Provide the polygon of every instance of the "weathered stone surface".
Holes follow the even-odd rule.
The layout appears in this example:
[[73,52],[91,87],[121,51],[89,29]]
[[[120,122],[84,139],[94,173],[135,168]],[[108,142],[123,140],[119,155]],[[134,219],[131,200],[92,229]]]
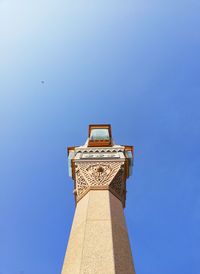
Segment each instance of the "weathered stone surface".
[[135,273],[131,251],[125,220],[122,204],[121,203],[114,195],[110,194],[110,201],[111,219],[112,227],[113,247],[114,253],[115,273],[118,274],[131,274]]
[[123,211],[122,202],[117,198],[108,190],[91,190],[78,202],[67,249],[65,260],[63,266],[62,274],[96,274],[94,273],[103,274],[135,274],[132,260],[131,251],[128,238]]

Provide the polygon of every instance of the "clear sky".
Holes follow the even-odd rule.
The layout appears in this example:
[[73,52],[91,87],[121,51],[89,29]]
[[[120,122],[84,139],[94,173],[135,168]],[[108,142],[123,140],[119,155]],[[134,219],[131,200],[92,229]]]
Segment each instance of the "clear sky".
[[134,259],[137,274],[200,274],[200,268],[200,128],[200,2],[196,0],[99,0],[95,1],[57,0],[0,0],[0,274],[60,274],[75,207],[72,193],[73,184],[67,173],[66,146],[82,145],[87,137],[88,123],[111,123],[116,144],[135,145],[135,163],[133,176],[128,180],[127,204],[125,212]]

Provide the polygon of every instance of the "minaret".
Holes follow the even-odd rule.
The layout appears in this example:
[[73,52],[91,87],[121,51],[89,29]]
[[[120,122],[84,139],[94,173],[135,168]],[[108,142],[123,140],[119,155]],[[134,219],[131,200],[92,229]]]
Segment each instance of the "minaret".
[[127,146],[115,145],[112,139],[111,125],[89,125],[89,135],[85,145],[77,147],[68,147],[69,172],[74,181],[74,193],[76,205],[76,209],[70,235],[62,270],[62,274],[135,274],[123,209],[125,207],[126,193],[126,180],[131,174],[133,159],[133,146]]

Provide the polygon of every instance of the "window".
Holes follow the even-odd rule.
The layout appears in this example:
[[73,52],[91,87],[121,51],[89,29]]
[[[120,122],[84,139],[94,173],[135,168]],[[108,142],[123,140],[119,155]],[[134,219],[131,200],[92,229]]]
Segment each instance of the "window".
[[109,130],[104,128],[105,129],[94,129],[94,127],[91,131],[90,136],[90,140],[108,140],[110,139],[109,134]]

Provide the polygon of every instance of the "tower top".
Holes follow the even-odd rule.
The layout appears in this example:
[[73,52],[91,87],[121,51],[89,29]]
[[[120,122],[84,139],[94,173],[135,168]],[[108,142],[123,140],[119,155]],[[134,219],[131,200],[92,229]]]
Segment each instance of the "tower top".
[[121,200],[125,207],[126,189],[126,179],[132,174],[133,158],[133,146],[116,145],[112,138],[111,124],[90,124],[88,131],[88,138],[85,144],[81,146],[68,147],[68,159],[69,175],[75,180],[75,189],[74,191],[76,203],[91,189],[108,189]]

